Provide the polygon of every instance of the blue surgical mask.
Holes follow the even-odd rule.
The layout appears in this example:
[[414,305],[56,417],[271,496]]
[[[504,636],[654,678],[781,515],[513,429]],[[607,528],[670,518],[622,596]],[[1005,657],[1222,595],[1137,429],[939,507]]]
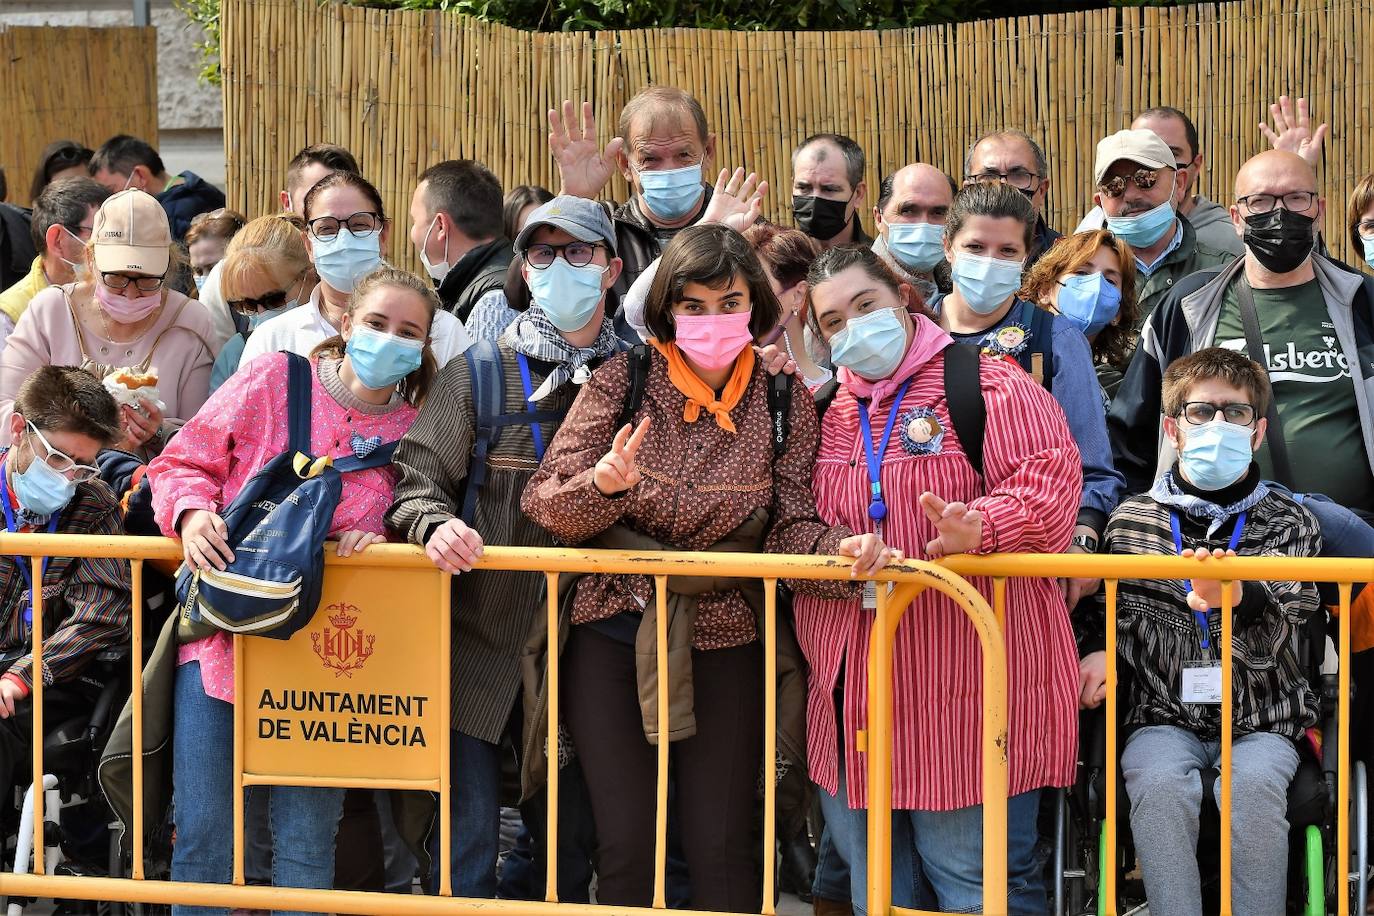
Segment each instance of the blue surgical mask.
[[50,516],[66,507],[75,494],[77,484],[49,466],[47,462],[38,457],[36,451],[26,471],[13,473],[14,494],[23,508],[38,516]]
[[1240,479],[1249,468],[1252,458],[1251,440],[1254,432],[1253,428],[1217,420],[1198,426],[1191,426],[1180,419],[1180,424],[1185,430],[1184,444],[1179,454],[1180,467],[1187,480],[1200,489],[1210,491],[1220,490]]
[[871,381],[884,379],[897,369],[905,355],[906,327],[899,317],[895,308],[885,308],[859,317],[849,319],[844,327],[831,338],[830,343],[832,361]]
[[526,271],[528,282],[533,300],[559,331],[570,333],[586,327],[601,300],[603,293],[602,284],[605,268],[593,264],[577,267],[571,265],[560,255],[547,268],[539,269],[529,266]]
[[677,220],[687,215],[702,196],[704,189],[702,182],[702,166],[697,164],[679,169],[635,172],[639,178],[643,200],[653,214],[666,220]]
[[205,285],[208,279],[208,274],[206,275],[193,275],[193,281],[198,292],[203,291]]
[[356,377],[367,388],[373,390],[384,390],[395,385],[422,365],[424,341],[407,339],[374,330],[364,326],[356,326],[346,344],[346,353]]
[[955,257],[951,265],[952,282],[966,304],[978,315],[989,315],[997,311],[1020,288],[1023,262],[959,253]]
[[1365,262],[1374,270],[1374,238],[1362,238]]
[[1059,282],[1060,287],[1055,308],[1060,315],[1076,326],[1087,336],[1095,335],[1114,320],[1119,310],[1121,299],[1120,290],[1112,284],[1100,273],[1073,275]]
[[942,242],[944,226],[916,221],[916,223],[888,223],[887,247],[897,261],[907,268],[918,273],[926,273],[933,269],[944,257]]
[[332,288],[341,293],[351,293],[361,278],[382,263],[379,232],[372,232],[360,237],[342,226],[336,235],[329,239],[313,239],[313,261],[320,278]]
[[250,332],[256,329],[267,321],[295,307],[297,303],[292,301],[277,309],[263,310],[253,315],[249,316],[248,321]]
[[1148,247],[1158,242],[1174,223],[1175,215],[1172,201],[1166,201],[1151,210],[1132,216],[1106,218],[1107,227],[1116,235],[1133,247],[1140,248]]

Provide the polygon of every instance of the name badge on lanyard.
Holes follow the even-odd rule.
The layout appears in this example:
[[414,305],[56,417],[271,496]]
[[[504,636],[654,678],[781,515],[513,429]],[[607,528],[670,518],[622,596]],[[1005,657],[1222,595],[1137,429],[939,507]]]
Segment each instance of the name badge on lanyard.
[[[1210,637],[1210,611],[1192,611],[1199,634],[1200,648],[1206,652],[1207,658],[1184,661],[1181,671],[1180,698],[1184,704],[1221,704],[1222,695],[1222,670],[1218,652],[1214,652]],[[1243,511],[1238,515],[1228,546],[1229,550],[1234,551],[1240,542],[1247,518],[1247,512]],[[1170,512],[1171,531],[1177,552],[1181,554],[1183,549],[1180,524],[1177,513]],[[1184,583],[1188,592],[1196,591],[1190,578]]]

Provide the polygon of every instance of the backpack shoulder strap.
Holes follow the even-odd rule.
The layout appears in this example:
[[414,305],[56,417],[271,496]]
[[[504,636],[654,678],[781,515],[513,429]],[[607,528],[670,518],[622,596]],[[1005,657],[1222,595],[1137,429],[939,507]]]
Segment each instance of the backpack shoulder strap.
[[286,352],[288,364],[288,387],[287,392],[288,414],[288,450],[305,454],[311,454],[311,430],[312,370],[310,361],[306,357],[290,352]]
[[833,377],[813,392],[813,398],[818,416],[818,419],[823,418],[826,412],[833,401],[839,389],[839,383],[837,378]]
[[381,467],[391,464],[398,442],[394,441],[379,446],[365,457],[347,456],[333,462],[333,467],[341,473],[347,473]]
[[[1245,337],[1247,354],[1251,360],[1262,366],[1268,366],[1264,341],[1256,310],[1250,285],[1242,270],[1234,285],[1234,290]],[[1271,396],[1266,415],[1269,424],[1264,440],[1268,448],[1272,466],[1276,479],[1287,487],[1293,484],[1292,467],[1288,454],[1282,424],[1276,406],[1276,399]]]
[[475,343],[463,352],[469,367],[470,387],[475,415],[475,433],[473,453],[470,460],[464,497],[460,516],[468,525],[473,522],[477,497],[485,481],[488,454],[499,436],[498,420],[504,414],[504,370],[498,345],[494,340],[484,339]]
[[633,347],[628,351],[629,383],[628,393],[615,427],[616,432],[630,422],[642,403],[645,387],[652,363],[650,349],[647,344],[640,344]]
[[774,459],[780,457],[785,451],[790,429],[791,392],[794,376],[783,372],[768,377],[767,397]]
[[955,344],[945,348],[943,373],[946,398],[950,419],[967,458],[981,479],[984,475],[983,449],[986,420],[986,407],[981,389],[980,370],[980,350],[971,346]]
[[1027,345],[1017,357],[1018,362],[1022,367],[1034,380],[1048,391],[1052,390],[1053,366],[1053,315],[1029,302],[1023,302],[1021,306],[1021,322],[1027,330]]

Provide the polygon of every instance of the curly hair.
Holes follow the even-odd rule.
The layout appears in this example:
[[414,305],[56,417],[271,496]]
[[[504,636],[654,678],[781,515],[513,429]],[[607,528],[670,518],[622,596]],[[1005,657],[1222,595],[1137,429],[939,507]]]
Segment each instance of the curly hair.
[[1095,362],[1106,364],[1124,372],[1134,345],[1135,327],[1138,315],[1136,259],[1129,245],[1108,229],[1081,232],[1061,239],[1048,249],[1026,274],[1018,297],[1048,311],[1049,307],[1045,302],[1059,278],[1089,264],[1100,248],[1109,248],[1117,256],[1121,275],[1121,299],[1117,320],[1100,330],[1091,344]]

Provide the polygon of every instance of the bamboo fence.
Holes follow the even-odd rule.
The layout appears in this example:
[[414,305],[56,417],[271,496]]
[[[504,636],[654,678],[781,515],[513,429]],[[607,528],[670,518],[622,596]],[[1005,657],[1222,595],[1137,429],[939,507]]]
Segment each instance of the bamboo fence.
[[0,26],[0,113],[6,126],[0,130],[0,166],[7,176],[9,202],[28,206],[31,180],[45,145],[56,139],[74,139],[93,149],[111,136],[124,132],[157,143],[156,31],[152,28],[116,27],[111,28]]
[[[1119,8],[888,31],[758,33],[679,29],[534,34],[446,13],[368,9],[312,0],[223,0],[226,143],[230,204],[256,214],[273,208],[288,160],[306,143],[333,141],[353,150],[399,224],[391,236],[392,257],[413,262],[404,219],[416,178],[427,165],[449,158],[477,158],[509,187],[527,182],[557,189],[556,171],[547,147],[546,111],[566,98],[593,101],[602,142],[610,140],[623,103],[646,84],[672,84],[698,97],[719,137],[716,167],[743,165],[767,178],[772,188],[766,207],[769,217],[790,224],[790,152],[814,131],[834,131],[854,137],[868,153],[868,203],[875,201],[879,178],[912,161],[930,162],[959,177],[969,143],[985,130],[1015,126],[1040,139],[1050,160],[1049,223],[1069,232],[1091,205],[1094,144],[1148,106],[1170,104],[1190,113],[1199,126],[1206,163],[1199,190],[1222,203],[1231,201],[1233,175],[1244,160],[1265,147],[1258,126],[1279,94],[1306,95],[1317,117],[1333,125],[1319,179],[1329,202],[1325,236],[1338,257],[1352,258],[1344,227],[1346,198],[1357,179],[1374,168],[1371,69],[1374,65],[1374,0],[1258,0],[1161,8]],[[623,200],[627,189],[617,176],[608,193]]]

